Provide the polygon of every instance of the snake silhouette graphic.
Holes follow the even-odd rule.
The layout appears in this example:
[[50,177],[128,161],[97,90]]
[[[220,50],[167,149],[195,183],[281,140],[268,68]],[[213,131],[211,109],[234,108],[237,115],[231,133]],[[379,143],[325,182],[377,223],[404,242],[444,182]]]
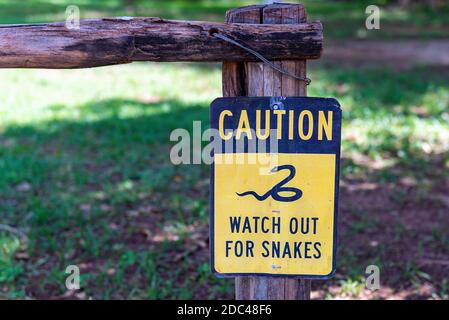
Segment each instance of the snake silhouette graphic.
[[[254,191],[248,191],[240,193],[235,193],[241,197],[251,195],[259,201],[264,201],[270,196],[277,201],[286,202],[290,202],[295,201],[301,198],[303,193],[300,189],[292,187],[284,187],[284,185],[293,179],[296,173],[296,168],[292,165],[282,165],[273,168],[270,172],[278,172],[284,170],[289,170],[290,174],[284,179],[275,185],[263,195],[259,195]],[[290,192],[295,194],[289,196],[283,196],[279,194],[282,192]]]

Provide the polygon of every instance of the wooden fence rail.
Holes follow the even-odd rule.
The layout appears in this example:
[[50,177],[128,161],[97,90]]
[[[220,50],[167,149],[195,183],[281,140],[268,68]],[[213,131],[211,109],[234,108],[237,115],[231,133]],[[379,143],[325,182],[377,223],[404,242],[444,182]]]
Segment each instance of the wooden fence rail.
[[271,60],[318,59],[321,54],[323,39],[322,26],[320,22],[305,23],[290,25],[273,25],[214,23],[207,22],[166,20],[158,18],[129,18],[125,17],[81,20],[79,29],[67,29],[64,22],[43,24],[13,25],[0,25],[0,68],[47,68],[56,69],[85,68],[127,63],[137,61],[255,61],[254,57],[242,49],[211,36],[211,32],[220,32],[240,41]]

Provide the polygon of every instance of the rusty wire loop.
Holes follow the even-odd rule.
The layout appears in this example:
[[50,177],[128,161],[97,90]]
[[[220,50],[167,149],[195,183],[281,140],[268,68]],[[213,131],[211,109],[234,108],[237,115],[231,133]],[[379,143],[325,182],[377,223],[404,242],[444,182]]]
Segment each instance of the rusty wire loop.
[[288,76],[300,81],[304,81],[308,86],[311,82],[311,79],[307,77],[300,77],[278,67],[259,53],[250,48],[249,48],[225,35],[221,33],[217,32],[210,32],[210,35],[216,38],[220,39],[224,41],[232,44],[250,53],[259,59],[264,63],[280,73]]

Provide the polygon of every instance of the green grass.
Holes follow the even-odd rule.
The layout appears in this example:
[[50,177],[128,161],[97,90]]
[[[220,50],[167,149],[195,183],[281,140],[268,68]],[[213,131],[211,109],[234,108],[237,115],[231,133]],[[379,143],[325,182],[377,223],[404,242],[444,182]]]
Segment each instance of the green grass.
[[[172,166],[169,160],[170,132],[177,127],[191,130],[193,120],[201,120],[206,128],[208,120],[208,104],[220,94],[220,69],[212,65],[207,69],[194,64],[140,64],[74,71],[0,70],[1,85],[5,93],[0,98],[0,171],[0,210],[2,223],[14,226],[29,236],[29,242],[20,246],[20,239],[6,232],[1,233],[3,252],[0,259],[3,266],[0,281],[7,289],[1,294],[7,297],[60,295],[64,293],[64,271],[67,264],[81,264],[85,295],[97,298],[158,298],[231,297],[232,281],[215,279],[209,272],[207,250],[203,250],[190,238],[198,233],[207,236],[208,210],[208,166]],[[355,178],[381,182],[394,181],[405,174],[420,179],[432,179],[436,176],[447,176],[447,170],[436,171],[437,167],[449,162],[447,71],[417,70],[401,72],[316,66],[311,71],[310,95],[338,97],[344,109],[343,152],[343,179]],[[367,214],[356,212],[351,234],[370,232],[379,224]],[[387,168],[375,169],[351,162],[351,154],[364,154],[373,160],[387,163]],[[16,252],[25,252],[29,259],[14,259]],[[354,291],[349,278],[344,284],[345,290]],[[353,270],[358,262],[343,258]],[[185,288],[197,287],[197,293]],[[178,263],[172,268],[174,256]],[[421,108],[419,115],[412,111]]]
[[20,249],[20,239],[13,237],[4,236],[0,238],[0,283],[11,282],[15,281],[23,272],[23,268],[21,264],[14,262],[14,253]]
[[[221,68],[215,64],[169,64],[138,63],[127,65],[85,70],[0,70],[0,225],[12,226],[14,231],[0,228],[0,298],[36,298],[63,297],[66,292],[64,284],[66,265],[80,265],[82,293],[79,297],[100,299],[229,298],[233,296],[233,280],[216,278],[210,274],[207,238],[209,169],[205,165],[173,166],[169,161],[170,132],[178,127],[192,130],[192,120],[202,120],[204,130],[208,124],[208,106],[214,98],[221,95]],[[393,226],[394,236],[373,249],[363,237],[382,235],[386,226],[380,216],[383,212],[361,209],[356,200],[346,199],[341,215],[343,236],[338,258],[338,281],[334,282],[345,295],[358,295],[361,290],[361,278],[367,264],[380,263],[386,271],[387,283],[398,290],[419,280],[434,283],[439,297],[447,297],[447,282],[438,283],[438,277],[430,277],[408,256],[399,262],[391,258],[402,257],[401,245],[406,237],[422,239],[422,247],[415,251],[419,256],[433,251],[445,255],[449,252],[448,225],[441,223],[424,234],[415,234],[396,211],[405,206],[422,202],[434,222],[445,221],[447,208],[429,201],[434,193],[442,193],[441,187],[449,177],[449,69],[418,68],[400,72],[384,68],[345,68],[340,66],[315,64],[310,69],[310,96],[336,97],[343,107],[342,181],[373,182],[379,189],[393,186],[385,210],[402,223]],[[240,6],[242,2],[200,1],[189,4],[179,1],[137,1],[137,12],[117,0],[97,2],[85,0],[78,1],[84,17],[119,15],[159,15],[172,18],[194,18],[222,20],[226,8]],[[11,23],[59,20],[64,18],[65,1],[0,1],[0,23]],[[361,4],[343,4],[339,6],[327,1],[306,2],[311,18],[325,17],[330,25],[342,23],[342,28],[328,27],[330,37],[354,37],[362,20]],[[447,23],[444,11],[423,14],[420,10],[394,15],[392,7],[390,22],[401,24]],[[410,189],[399,185],[398,181],[404,177],[417,182],[416,192],[410,195]],[[376,205],[377,197],[368,198]]]
[[[346,39],[351,38],[374,39],[419,38],[447,38],[449,34],[449,6],[445,5],[440,8],[431,8],[424,6],[413,6],[406,8],[388,5],[385,0],[370,1],[366,0],[348,1],[310,0],[299,1],[305,4],[310,20],[322,20],[324,27],[326,39]],[[172,0],[168,1],[156,0],[104,0],[100,1],[88,0],[71,1],[67,0],[23,0],[19,1],[11,0],[0,0],[0,23],[32,23],[64,20],[66,7],[70,5],[76,5],[80,8],[81,18],[95,18],[109,16],[157,16],[173,19],[189,19],[219,21],[223,21],[227,9],[253,4],[261,4],[261,1],[239,0],[197,0],[193,1],[181,0]],[[381,8],[381,30],[366,30],[365,25],[366,14],[365,10],[367,6],[374,4]]]
[[[351,38],[366,39],[384,39],[393,40],[399,38],[418,38],[422,39],[441,38],[447,38],[449,21],[448,15],[449,7],[447,4],[439,8],[431,8],[427,6],[416,5],[405,8],[390,5],[384,0],[332,1],[320,0],[316,1],[312,0],[300,1],[305,4],[311,19],[317,19],[323,22],[326,37],[333,39],[347,39]],[[365,12],[367,5],[377,5],[380,9],[380,30],[367,30],[365,26],[365,21],[368,16]]]
[[0,23],[31,23],[61,20],[65,20],[65,10],[68,5],[77,5],[80,10],[81,18],[91,18],[109,16],[159,16],[172,19],[192,19],[213,20],[219,21],[224,19],[225,11],[231,8],[253,4],[251,1],[223,0],[198,0],[194,1],[178,0],[167,1],[159,0],[127,0],[104,0],[100,1],[88,0],[69,1],[65,0],[54,1],[48,0],[24,0],[19,2],[11,0],[0,0]]
[[[54,273],[59,273],[70,260],[81,261],[112,256],[122,257],[127,253],[143,255],[145,261],[134,267],[145,272],[150,286],[158,287],[160,279],[154,271],[157,254],[148,255],[145,243],[131,251],[121,240],[117,241],[118,233],[110,224],[125,224],[127,229],[122,235],[138,233],[139,225],[128,225],[127,218],[149,213],[147,207],[156,206],[167,220],[162,223],[155,222],[147,228],[164,228],[163,224],[174,228],[171,232],[182,238],[189,235],[184,229],[200,217],[205,224],[208,216],[204,200],[191,200],[184,191],[208,178],[202,167],[188,169],[172,166],[169,161],[169,133],[177,127],[190,128],[193,120],[201,120],[207,124],[207,104],[218,94],[220,71],[213,67],[208,71],[195,65],[181,68],[176,65],[135,64],[127,66],[92,70],[60,71],[2,70],[2,83],[9,92],[1,98],[1,118],[0,181],[2,222],[16,226],[28,233],[31,240],[28,247],[31,256],[44,259],[38,263],[50,264],[53,269],[43,271],[45,279],[51,282]],[[120,266],[113,285],[122,286],[123,273],[132,259]],[[37,260],[29,264],[32,272],[41,273],[34,269]],[[108,260],[104,263],[114,266],[116,262]],[[148,292],[149,297],[162,297]],[[165,193],[173,194],[166,198]]]

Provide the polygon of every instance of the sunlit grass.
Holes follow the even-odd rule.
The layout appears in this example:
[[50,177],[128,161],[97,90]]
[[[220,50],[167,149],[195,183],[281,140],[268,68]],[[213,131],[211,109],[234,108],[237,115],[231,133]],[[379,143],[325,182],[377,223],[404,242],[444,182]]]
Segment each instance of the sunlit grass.
[[[137,63],[128,65],[81,70],[0,70],[0,223],[16,228],[28,236],[26,245],[11,232],[0,231],[0,298],[60,296],[65,293],[63,270],[69,264],[80,264],[82,268],[82,284],[85,297],[102,298],[220,298],[232,296],[232,281],[214,278],[209,272],[208,255],[204,240],[207,236],[209,171],[207,166],[173,166],[169,161],[170,133],[175,128],[191,129],[193,120],[201,120],[205,129],[208,123],[210,101],[221,95],[220,64]],[[406,176],[422,183],[419,187],[426,197],[430,187],[449,174],[449,70],[424,68],[398,72],[387,68],[349,68],[314,65],[309,72],[312,83],[309,89],[309,96],[336,97],[343,107],[342,182],[354,178],[378,184],[388,184]],[[248,1],[135,1],[135,6],[126,6],[121,0],[95,1],[77,1],[83,18],[119,15],[139,15],[181,19],[223,20],[225,9],[245,5]],[[311,19],[322,19],[327,39],[353,37],[364,27],[365,2],[305,1]],[[448,24],[446,10],[433,11],[386,8],[383,13],[382,31],[367,33],[368,38],[386,38],[398,35],[428,37],[422,26],[443,27]],[[63,20],[65,8],[71,1],[20,1],[0,0],[0,23],[21,23]],[[360,266],[356,252],[342,250],[339,267],[347,273],[340,283],[340,292],[356,296],[361,290]],[[350,233],[359,234],[378,226],[376,218],[363,211],[362,218],[350,227]],[[447,247],[447,230],[444,225],[433,233],[435,246]],[[414,281],[420,268],[406,266],[404,274]],[[403,201],[407,191],[401,190],[392,195],[395,202]],[[447,296],[447,283],[443,283],[440,296]],[[433,31],[438,36],[448,35],[446,29]],[[397,234],[399,238],[406,228],[399,224]],[[388,26],[401,27],[391,34]],[[419,29],[408,34],[409,26]]]
[[[154,108],[143,108],[135,105],[131,101],[136,101],[144,104],[151,103],[159,105],[158,113],[162,110],[169,112],[170,105],[164,101],[176,100],[185,103],[207,104],[218,95],[220,88],[219,80],[221,72],[219,68],[213,67],[206,69],[193,66],[185,67],[181,64],[136,64],[119,67],[76,70],[0,70],[3,92],[8,92],[0,97],[0,106],[1,126],[12,124],[37,124],[55,120],[92,121],[111,116],[118,109],[100,105],[102,101],[117,99],[123,101],[116,116],[122,118],[154,113]],[[99,106],[93,110],[86,109],[85,105],[94,102]],[[130,99],[130,104],[125,102]]]
[[[27,268],[35,271],[29,275],[55,288],[53,293],[63,294],[61,273],[67,263],[100,260],[94,270],[84,272],[87,294],[97,297],[192,297],[184,288],[195,282],[195,277],[180,285],[173,284],[180,275],[161,272],[159,255],[174,255],[191,233],[206,227],[208,218],[207,192],[208,186],[208,171],[206,166],[175,167],[169,163],[170,131],[179,127],[191,130],[192,120],[201,120],[207,128],[209,102],[221,95],[220,70],[218,65],[140,63],[129,65],[87,70],[0,70],[0,86],[4,89],[0,99],[0,194],[1,222],[18,228],[29,235]],[[329,68],[317,65],[309,71],[313,82],[309,89],[310,96],[336,97],[341,103],[344,112],[343,135],[343,158],[349,161],[353,155],[363,155],[382,165],[374,168],[348,162],[342,167],[343,179],[354,175],[381,183],[393,181],[403,175],[427,179],[436,173],[435,159],[449,159],[448,88],[445,73],[419,69],[400,73],[386,70]],[[8,286],[7,297],[24,295],[20,288],[30,279],[22,271],[22,264],[10,254],[19,248],[9,239],[6,244],[9,254],[2,256],[3,265],[7,264],[1,282]],[[125,238],[135,233],[140,216],[150,220],[162,213],[164,217],[151,225],[173,240],[158,239],[167,245],[152,250],[150,256],[145,242],[130,245]],[[203,270],[208,259],[204,255],[193,272],[202,278],[201,283],[214,282],[208,294],[212,297],[231,294],[232,288],[228,281],[215,280]],[[146,264],[132,264],[116,268],[116,257],[130,256],[129,252],[146,258]],[[140,276],[146,276],[149,282],[142,287]],[[35,287],[32,292],[44,294],[43,287]],[[139,270],[132,277],[127,270],[135,269]],[[41,264],[49,264],[50,269],[41,269]],[[110,276],[105,266],[116,271]],[[128,282],[119,281],[128,273]],[[427,77],[423,83],[417,74]],[[183,272],[187,272],[189,265],[183,265]],[[352,285],[342,286],[352,292]]]
[[10,282],[14,281],[17,277],[21,275],[23,271],[22,265],[15,262],[14,259],[14,254],[20,249],[21,245],[19,238],[12,236],[7,235],[2,231],[0,231],[0,283]]
[[[320,20],[324,23],[326,39],[366,38],[371,39],[419,38],[447,38],[449,21],[448,16],[449,8],[447,4],[434,9],[419,5],[411,6],[406,9],[400,7],[388,5],[383,1],[356,0],[352,1],[304,0],[300,2],[305,4],[310,20]],[[66,6],[75,4],[79,7],[81,18],[98,18],[110,16],[158,16],[163,18],[184,20],[188,19],[199,20],[223,21],[227,9],[248,5],[265,3],[263,1],[235,0],[199,0],[195,1],[181,0],[160,1],[154,0],[104,0],[100,1],[88,0],[79,0],[74,2],[69,0],[20,0],[0,0],[0,23],[31,23],[57,21],[64,21]],[[381,8],[381,30],[366,30],[365,25],[366,14],[365,10],[367,6],[374,4]]]

